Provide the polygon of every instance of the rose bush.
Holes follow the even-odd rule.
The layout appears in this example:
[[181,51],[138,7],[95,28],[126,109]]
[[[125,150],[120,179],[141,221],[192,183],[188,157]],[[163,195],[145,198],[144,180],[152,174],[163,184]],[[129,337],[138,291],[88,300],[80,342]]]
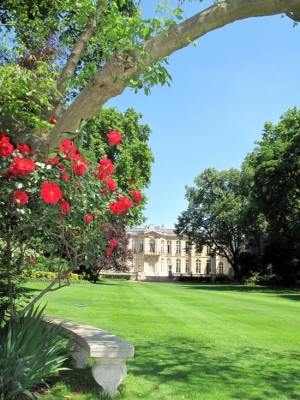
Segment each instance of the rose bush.
[[[131,187],[126,194],[118,186],[118,178],[113,161],[106,156],[101,157],[97,164],[90,164],[71,139],[63,139],[57,152],[45,155],[31,150],[27,144],[15,143],[3,132],[0,136],[0,178],[1,182],[0,201],[0,260],[1,264],[0,279],[7,297],[6,307],[1,316],[15,315],[17,298],[15,283],[22,275],[24,266],[30,264],[33,249],[36,253],[45,253],[49,256],[62,257],[68,260],[68,267],[63,263],[62,267],[57,269],[57,276],[50,289],[56,284],[62,285],[69,273],[79,268],[84,264],[85,268],[93,267],[98,257],[109,256],[118,248],[118,240],[113,237],[111,225],[127,220],[133,207],[141,202],[142,196],[138,189]],[[118,131],[112,131],[107,134],[108,145],[115,148],[109,152],[115,159],[122,144],[123,137]]]

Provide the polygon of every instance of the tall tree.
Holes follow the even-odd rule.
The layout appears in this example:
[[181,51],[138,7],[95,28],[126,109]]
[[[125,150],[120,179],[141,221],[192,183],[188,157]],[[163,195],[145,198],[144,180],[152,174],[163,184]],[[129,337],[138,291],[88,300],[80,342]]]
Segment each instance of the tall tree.
[[241,178],[242,180],[241,171],[234,169],[219,171],[211,167],[195,178],[195,187],[186,187],[186,197],[188,201],[188,208],[178,218],[178,222],[176,225],[176,230],[179,235],[187,235],[191,241],[200,247],[207,245],[230,262],[234,270],[235,277],[239,279],[241,271],[239,259],[245,245],[245,219],[248,202],[247,197],[243,194]]
[[[3,65],[0,70],[1,129],[16,137],[22,135],[22,141],[43,150],[56,147],[62,138],[77,136],[83,122],[98,115],[101,108],[109,99],[122,93],[128,85],[136,89],[144,86],[147,91],[154,84],[168,82],[169,77],[164,64],[168,56],[209,32],[236,21],[247,18],[280,14],[286,14],[294,20],[299,21],[300,9],[299,0],[235,0],[213,1],[209,7],[200,9],[198,13],[180,23],[176,23],[176,19],[183,17],[181,7],[174,8],[173,16],[163,21],[159,16],[143,21],[138,3],[130,0],[79,0],[75,2],[68,0],[29,0],[22,2],[15,0],[5,0],[1,2],[0,16],[3,29],[1,41],[6,40],[3,36],[11,34],[1,52]],[[58,121],[54,126],[48,123],[50,115]]]
[[300,111],[295,108],[285,113],[281,118],[278,124],[266,123],[262,139],[258,144],[255,150],[247,156],[243,168],[248,170],[252,169],[253,181],[251,196],[253,207],[265,216],[267,223],[267,241],[268,245],[265,250],[276,272],[286,280],[296,280],[300,265]]

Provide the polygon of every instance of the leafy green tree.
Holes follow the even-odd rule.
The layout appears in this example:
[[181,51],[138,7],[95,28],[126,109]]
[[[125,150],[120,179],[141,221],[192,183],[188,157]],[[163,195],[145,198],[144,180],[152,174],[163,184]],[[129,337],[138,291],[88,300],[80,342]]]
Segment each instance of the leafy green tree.
[[[83,122],[98,116],[102,107],[109,99],[122,93],[128,85],[135,90],[143,88],[148,94],[152,85],[170,83],[170,77],[166,69],[167,57],[207,33],[236,21],[251,17],[281,14],[286,14],[297,22],[300,14],[299,0],[234,0],[214,1],[206,8],[202,8],[193,17],[180,22],[183,17],[184,1],[179,2],[181,6],[175,8],[159,6],[169,16],[162,18],[160,14],[151,18],[143,19],[138,0],[78,0],[74,1],[66,0],[55,1],[43,0],[3,0],[0,6],[0,18],[1,28],[0,37],[1,49],[0,54],[2,66],[0,67],[1,129],[14,138],[15,142],[26,142],[36,149],[45,151],[57,147],[62,138],[78,137]],[[57,124],[49,124],[49,120],[57,120]]]
[[276,272],[286,280],[296,280],[300,264],[300,111],[295,108],[290,110],[282,116],[278,124],[266,123],[262,140],[258,142],[256,149],[247,156],[243,168],[251,171],[253,178],[253,183],[251,191],[251,199],[253,207],[265,217],[267,223],[266,228],[266,246],[265,250],[267,257],[274,267]]
[[[111,108],[107,109],[103,109],[100,116],[89,121],[84,127],[82,133],[81,146],[84,151],[86,157],[94,163],[105,154],[114,162],[116,169],[117,182],[118,186],[122,191],[127,192],[133,189],[141,190],[148,186],[150,182],[151,170],[153,159],[153,155],[149,147],[148,142],[150,131],[149,127],[140,123],[141,115],[136,112],[132,109],[128,109],[125,113],[121,113],[114,109]],[[122,145],[117,153],[113,151],[113,149],[107,142],[107,132],[115,129],[120,131],[124,138]],[[143,200],[138,206],[131,210],[130,215],[127,221],[127,225],[136,225],[142,223],[144,219],[142,214],[144,202]]]
[[245,245],[245,215],[248,205],[248,201],[242,190],[242,176],[240,171],[236,169],[231,169],[223,171],[218,171],[212,168],[208,168],[195,178],[195,187],[186,187],[186,197],[188,201],[188,206],[187,210],[183,211],[179,217],[176,226],[176,230],[179,235],[187,235],[191,241],[201,248],[203,245],[207,245],[230,262],[234,270],[236,279],[241,276],[240,256],[244,249]]

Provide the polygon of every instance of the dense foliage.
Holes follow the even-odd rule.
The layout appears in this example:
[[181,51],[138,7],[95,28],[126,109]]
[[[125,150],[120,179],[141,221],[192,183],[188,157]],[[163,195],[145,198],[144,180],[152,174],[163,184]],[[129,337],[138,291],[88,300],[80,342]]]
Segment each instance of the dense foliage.
[[218,253],[226,257],[233,267],[237,278],[248,275],[255,272],[255,281],[265,281],[269,278],[286,283],[295,282],[300,276],[300,169],[300,110],[292,109],[282,116],[278,124],[266,123],[263,136],[252,153],[248,154],[242,166],[241,171],[235,170],[216,171],[215,169],[207,169],[195,179],[195,187],[187,188],[188,208],[178,217],[177,230],[179,234],[186,234],[192,240],[200,246],[206,244],[213,247]]
[[273,271],[287,281],[294,281],[299,279],[300,255],[300,110],[294,108],[285,113],[281,118],[278,124],[266,123],[264,129],[263,137],[258,143],[254,151],[248,155],[242,168],[252,174],[251,200],[252,208],[260,212],[266,220],[265,245],[264,251],[266,262],[271,263],[273,267]]
[[0,330],[0,400],[13,400],[19,398],[26,398],[33,399],[35,398],[32,392],[38,384],[42,383],[44,379],[64,369],[63,365],[68,357],[66,347],[67,341],[59,336],[59,331],[57,327],[47,327],[42,320],[43,309],[37,309],[34,311],[31,309],[17,320],[10,323],[5,328]]
[[241,173],[235,169],[220,171],[211,168],[206,170],[195,179],[195,187],[188,187],[186,190],[186,197],[188,201],[188,208],[179,216],[176,228],[177,233],[186,235],[201,248],[203,245],[207,245],[219,254],[226,258],[233,267],[236,277],[240,277],[240,266],[239,259],[245,244],[245,231],[244,227],[245,213],[248,204],[247,199],[242,190],[242,180]]

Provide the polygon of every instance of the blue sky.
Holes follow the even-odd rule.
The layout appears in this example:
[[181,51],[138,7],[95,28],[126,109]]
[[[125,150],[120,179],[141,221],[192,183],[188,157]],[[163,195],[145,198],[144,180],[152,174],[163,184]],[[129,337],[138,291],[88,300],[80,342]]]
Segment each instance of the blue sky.
[[[171,56],[169,70],[173,79],[171,87],[153,87],[151,96],[145,96],[142,92],[135,94],[129,90],[110,101],[109,105],[122,111],[131,106],[143,115],[143,122],[148,124],[152,130],[150,144],[156,161],[153,166],[151,184],[145,192],[148,198],[148,202],[145,212],[148,224],[174,225],[179,214],[186,207],[185,194],[185,185],[192,185],[195,177],[208,167],[223,169],[240,166],[246,154],[253,149],[255,141],[260,138],[264,122],[271,121],[276,122],[287,109],[294,106],[300,107],[300,27],[293,28],[292,20],[276,16],[240,21],[208,34],[199,40],[197,47],[190,46],[177,52]],[[196,2],[187,6],[188,14],[195,12],[201,8]],[[147,0],[145,11],[148,15],[156,1]]]

